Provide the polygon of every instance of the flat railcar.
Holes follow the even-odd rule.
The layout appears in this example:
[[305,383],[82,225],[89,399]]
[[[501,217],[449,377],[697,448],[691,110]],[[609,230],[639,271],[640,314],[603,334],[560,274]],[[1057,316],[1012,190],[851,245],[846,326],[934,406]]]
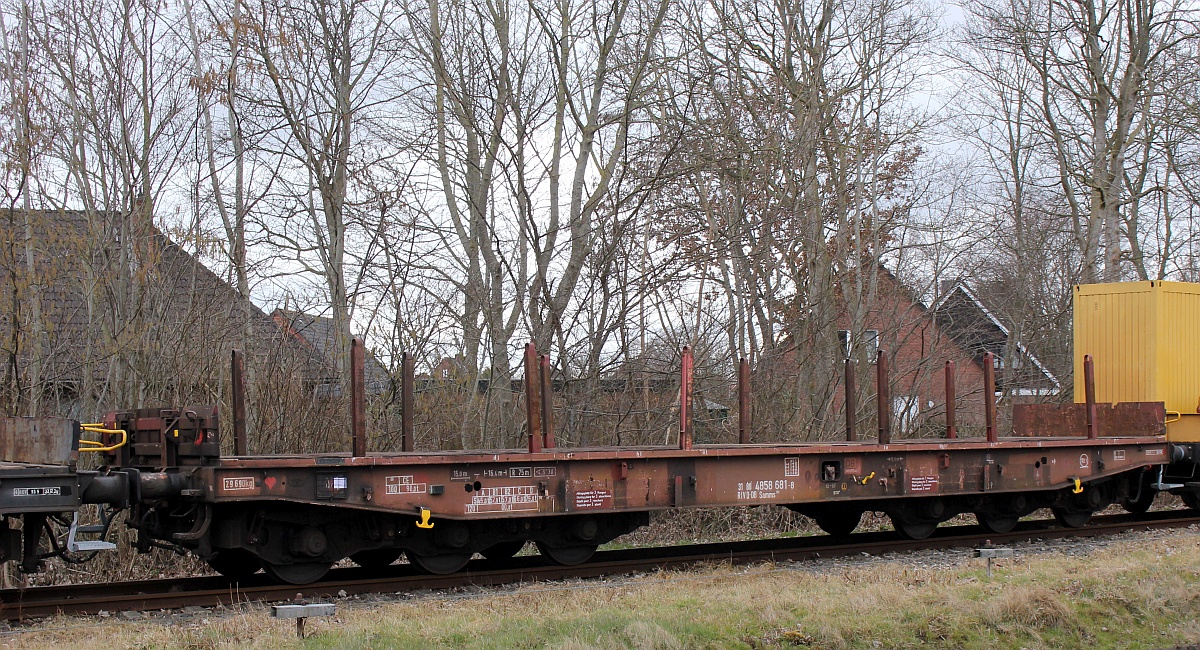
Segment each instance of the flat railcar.
[[[240,354],[235,352],[231,363],[233,456],[222,456],[219,416],[216,406],[118,411],[87,427],[101,438],[88,446],[103,454],[105,466],[81,481],[76,501],[43,505],[69,513],[87,502],[129,509],[128,524],[137,529],[139,550],[161,545],[198,554],[219,572],[236,579],[262,569],[280,581],[301,584],[319,579],[333,563],[348,557],[366,567],[388,565],[401,556],[434,574],[458,571],[476,554],[501,562],[532,542],[548,560],[565,564],[585,563],[599,545],[647,523],[652,512],[678,508],[780,505],[806,515],[832,536],[848,535],[868,510],[885,512],[901,536],[923,539],[942,521],[971,512],[985,529],[1003,533],[1032,511],[1048,507],[1063,526],[1084,526],[1092,514],[1115,502],[1143,513],[1159,491],[1179,493],[1192,508],[1200,504],[1200,481],[1195,478],[1200,441],[1194,440],[1190,420],[1173,441],[1172,424],[1183,418],[1175,402],[1149,390],[1114,396],[1110,373],[1129,373],[1128,361],[1102,367],[1100,400],[1091,356],[1080,356],[1078,404],[1014,406],[1012,435],[1000,437],[996,423],[994,364],[989,355],[984,362],[985,436],[957,438],[952,405],[947,414],[946,438],[891,439],[886,352],[877,359],[878,436],[862,441],[850,421],[843,440],[788,444],[748,444],[749,372],[744,360],[739,367],[739,444],[693,445],[690,414],[691,356],[685,348],[681,370],[678,445],[649,447],[563,448],[555,445],[548,359],[529,346],[526,352],[527,447],[523,449],[415,452],[412,448],[413,374],[409,359],[402,364],[402,452],[368,452],[366,444],[362,342],[352,346],[351,449],[343,454],[256,456],[247,455]],[[35,569],[37,532],[24,537],[24,569]],[[854,409],[853,366],[847,363],[846,404]],[[0,515],[42,516],[27,507]],[[954,387],[953,365],[947,364],[947,391]],[[0,509],[6,479],[0,466]]]

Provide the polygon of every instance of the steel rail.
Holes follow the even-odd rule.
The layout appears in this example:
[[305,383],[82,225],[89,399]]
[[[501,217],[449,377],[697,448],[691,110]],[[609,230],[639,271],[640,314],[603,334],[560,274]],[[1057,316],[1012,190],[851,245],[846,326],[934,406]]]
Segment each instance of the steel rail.
[[1008,543],[1027,540],[1101,536],[1137,530],[1185,527],[1200,524],[1200,515],[1178,511],[1163,511],[1141,516],[1117,515],[1098,517],[1082,529],[1055,527],[1050,520],[1022,521],[1014,531],[1004,534],[983,532],[978,526],[964,525],[939,528],[932,537],[922,540],[899,539],[892,531],[857,533],[838,543],[826,535],[615,550],[598,552],[590,562],[575,566],[546,565],[540,555],[524,556],[503,561],[473,560],[463,572],[447,575],[431,575],[417,572],[410,564],[393,565],[384,571],[349,568],[333,570],[320,582],[302,586],[273,584],[261,573],[238,585],[220,576],[37,587],[0,590],[0,619],[16,621],[62,614],[91,614],[129,610],[144,611],[290,600],[299,592],[310,598],[330,597],[343,591],[347,595],[512,584],[682,568],[713,561],[726,561],[737,564],[771,561],[800,561],[814,558],[920,550],[977,547],[987,542]]

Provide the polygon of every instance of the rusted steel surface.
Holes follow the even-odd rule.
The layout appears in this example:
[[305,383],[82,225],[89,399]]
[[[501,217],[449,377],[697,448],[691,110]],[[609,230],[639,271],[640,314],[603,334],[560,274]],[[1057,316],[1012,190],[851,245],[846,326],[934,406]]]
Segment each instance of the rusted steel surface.
[[956,378],[956,366],[954,360],[947,360],[945,366],[945,402],[946,424],[946,438],[951,439],[957,438],[956,421],[956,388],[955,384]]
[[365,396],[365,348],[362,340],[358,338],[353,338],[351,347],[351,427],[353,450],[353,456],[363,456],[367,454]]
[[786,504],[980,494],[984,492],[1054,490],[1135,469],[1165,463],[1167,443],[1159,436],[1134,438],[1072,439],[1007,439],[994,443],[973,439],[899,442],[887,445],[863,443],[697,446],[689,451],[662,447],[554,450],[536,454],[512,450],[493,453],[459,452],[413,455],[374,455],[363,458],[308,456],[224,460],[218,467],[202,468],[195,475],[208,501],[284,500],[410,514],[426,507],[436,517],[462,519],[661,509],[675,507]]
[[541,385],[541,408],[540,412],[543,430],[543,448],[552,449],[556,446],[554,432],[553,390],[550,360],[549,355],[541,355],[539,362],[539,374]]
[[1013,406],[1013,435],[1019,437],[1089,437],[1089,413],[1094,419],[1095,428],[1109,435],[1121,436],[1134,432],[1138,435],[1149,433],[1165,435],[1165,408],[1162,402],[1135,402],[1114,404],[1018,404]]
[[147,467],[158,468],[195,465],[216,461],[220,455],[217,405],[172,409],[142,409],[110,413],[105,416],[105,428],[127,430],[129,443],[105,455],[106,463],[126,467]]
[[752,419],[750,395],[751,388],[750,371],[748,359],[740,358],[738,369],[738,420],[739,444],[749,444],[752,424]]
[[1091,355],[1085,355],[1084,360],[1085,390],[1086,425],[1086,434],[1089,439],[1095,439],[1098,435],[1097,408],[1095,394],[1094,365]]
[[524,384],[526,391],[526,404],[528,447],[529,453],[538,453],[542,451],[542,431],[541,426],[542,400],[540,395],[541,383],[539,376],[540,372],[540,365],[535,346],[532,342],[526,345],[524,356],[524,365],[525,377]]
[[247,454],[246,413],[244,385],[244,361],[242,351],[234,350],[231,355],[231,397],[233,413],[233,439],[235,455],[242,456]]
[[0,418],[0,460],[12,463],[25,463],[49,465],[74,465],[78,459],[78,453],[80,430],[77,422],[66,418],[46,417],[32,418],[18,417]]
[[683,450],[690,450],[693,446],[690,402],[693,373],[693,358],[690,346],[685,346],[682,351],[679,412],[679,448]]
[[414,392],[414,366],[413,359],[410,353],[406,352],[402,356],[402,374],[401,381],[402,403],[401,423],[402,437],[402,452],[412,452],[414,448],[413,426]]
[[855,363],[852,359],[846,358],[845,363],[844,376],[846,428],[846,441],[851,442],[856,441],[856,432],[855,428],[857,413],[857,392],[855,372]]
[[998,434],[996,420],[995,371],[995,355],[988,351],[984,356],[983,370],[984,374],[984,391],[986,434],[987,440],[993,442],[997,440]]
[[891,425],[892,405],[890,395],[890,376],[886,352],[880,348],[877,353],[876,367],[877,371],[876,381],[877,391],[878,431],[878,443],[885,445],[890,443],[891,435]]

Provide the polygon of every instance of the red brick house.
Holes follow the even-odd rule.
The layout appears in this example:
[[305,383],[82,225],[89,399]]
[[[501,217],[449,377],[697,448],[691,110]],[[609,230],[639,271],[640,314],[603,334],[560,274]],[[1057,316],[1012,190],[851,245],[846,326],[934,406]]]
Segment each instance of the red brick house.
[[[866,307],[855,329],[848,306],[837,318],[842,357],[856,359],[860,409],[859,416],[860,436],[875,429],[876,351],[882,347],[889,360],[893,436],[941,435],[945,425],[945,369],[947,360],[955,363],[956,423],[964,435],[979,435],[984,425],[984,353],[991,352],[997,356],[997,395],[1003,397],[1006,378],[1002,364],[1008,342],[1008,330],[962,282],[930,308],[893,274],[881,268],[875,298]],[[1017,360],[1007,378],[1023,392],[1010,391],[1011,396],[1027,393],[1054,394],[1059,387],[1057,379],[1027,350],[1018,345],[1008,357]],[[843,391],[839,391],[835,404],[839,411],[844,403]],[[1001,427],[1007,418],[1005,404],[1000,404]]]

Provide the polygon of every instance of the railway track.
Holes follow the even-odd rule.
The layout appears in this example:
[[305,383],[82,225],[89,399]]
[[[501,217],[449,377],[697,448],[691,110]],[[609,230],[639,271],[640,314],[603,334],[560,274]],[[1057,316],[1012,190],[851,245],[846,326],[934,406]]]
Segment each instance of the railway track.
[[1096,517],[1086,528],[1056,528],[1051,520],[1021,522],[1013,532],[1002,534],[982,532],[978,526],[963,525],[939,528],[933,537],[922,540],[899,539],[892,531],[857,533],[839,543],[826,536],[802,537],[601,551],[589,563],[568,567],[545,564],[539,555],[519,557],[499,563],[474,559],[464,571],[449,575],[428,575],[407,564],[394,565],[385,571],[350,568],[332,570],[323,581],[303,586],[273,584],[263,573],[236,585],[221,576],[0,590],[0,618],[16,621],[62,614],[93,614],[104,611],[179,609],[188,606],[216,606],[246,602],[291,600],[299,591],[309,598],[322,598],[340,594],[388,593],[469,586],[486,586],[576,578],[588,578],[668,568],[682,568],[704,562],[725,561],[739,564],[943,548],[970,548],[987,542],[1008,543],[1026,540],[1098,536],[1145,529],[1183,527],[1200,523],[1200,516],[1190,512],[1166,511],[1140,516],[1118,515]]

